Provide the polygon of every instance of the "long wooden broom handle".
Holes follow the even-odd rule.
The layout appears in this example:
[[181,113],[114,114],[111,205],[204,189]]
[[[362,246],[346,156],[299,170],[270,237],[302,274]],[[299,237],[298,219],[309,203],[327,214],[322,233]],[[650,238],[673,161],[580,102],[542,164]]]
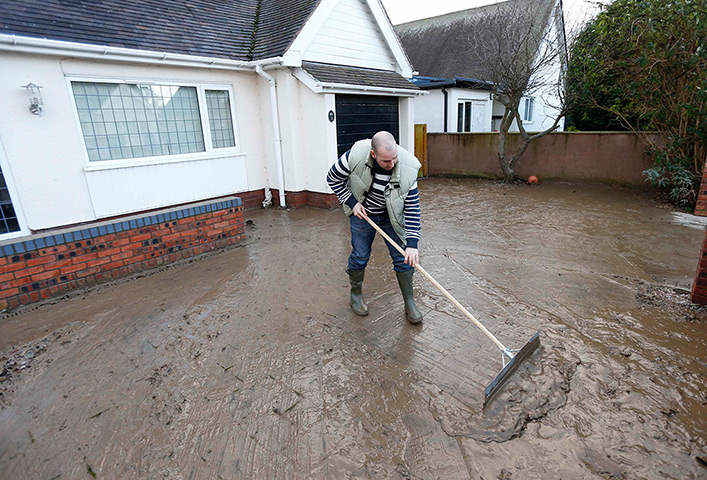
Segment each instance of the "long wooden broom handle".
[[[413,266],[431,282],[462,312],[497,345],[502,352],[506,352],[507,350],[505,346],[489,331],[463,306],[422,267],[418,264]],[[392,245],[404,256],[405,254],[404,250],[395,242],[377,225],[368,217],[364,217],[367,222],[389,243]]]

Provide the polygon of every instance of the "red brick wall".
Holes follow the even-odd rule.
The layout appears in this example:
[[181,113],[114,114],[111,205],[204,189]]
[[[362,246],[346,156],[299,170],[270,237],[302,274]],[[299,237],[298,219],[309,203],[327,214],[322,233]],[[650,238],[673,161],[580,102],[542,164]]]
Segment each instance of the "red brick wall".
[[10,308],[44,299],[70,291],[170,263],[239,242],[244,238],[242,203],[239,198],[230,197],[218,202],[203,203],[190,207],[166,210],[149,215],[139,215],[47,234],[37,235],[12,242],[3,242],[0,252],[0,303],[6,302]]
[[699,261],[692,288],[691,299],[693,303],[701,304],[703,305],[707,304],[707,230],[706,228],[705,236],[702,247]]
[[698,196],[695,208],[694,214],[700,216],[707,216],[707,159],[705,159],[705,164],[703,167],[703,174],[700,187],[698,192]]

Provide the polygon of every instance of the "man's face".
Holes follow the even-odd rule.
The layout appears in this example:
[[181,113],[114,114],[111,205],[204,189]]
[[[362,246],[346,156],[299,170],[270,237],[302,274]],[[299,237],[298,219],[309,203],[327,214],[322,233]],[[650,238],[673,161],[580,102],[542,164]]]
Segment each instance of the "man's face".
[[397,151],[392,152],[383,150],[377,154],[375,150],[371,150],[371,156],[375,159],[379,166],[385,170],[390,170],[394,167],[398,160]]

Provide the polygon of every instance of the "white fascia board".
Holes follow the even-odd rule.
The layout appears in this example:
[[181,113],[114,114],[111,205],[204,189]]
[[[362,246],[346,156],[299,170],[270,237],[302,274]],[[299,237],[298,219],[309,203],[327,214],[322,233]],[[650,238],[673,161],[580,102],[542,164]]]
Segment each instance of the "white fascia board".
[[409,97],[425,95],[430,92],[420,90],[371,86],[366,86],[328,82],[321,82],[317,80],[301,68],[294,69],[294,75],[311,90],[315,93],[363,94],[374,95],[386,94],[397,96]]
[[405,53],[393,28],[393,27],[382,6],[380,0],[365,0],[370,8],[377,23],[387,43],[395,58],[398,65],[398,71],[404,78],[412,78],[413,74],[413,69],[406,54]]
[[295,68],[294,73],[295,77],[301,81],[306,86],[315,93],[322,93],[323,90],[319,82],[301,68]]
[[294,67],[301,67],[301,55],[310,44],[327,20],[337,4],[339,0],[322,0],[305,24],[282,58],[285,66]]
[[255,61],[240,61],[227,59],[142,50],[80,43],[3,34],[0,34],[0,51],[48,55],[53,55],[134,63],[143,63],[161,65],[182,66],[217,69],[253,71],[256,66],[275,65],[282,64],[283,59],[279,57]]

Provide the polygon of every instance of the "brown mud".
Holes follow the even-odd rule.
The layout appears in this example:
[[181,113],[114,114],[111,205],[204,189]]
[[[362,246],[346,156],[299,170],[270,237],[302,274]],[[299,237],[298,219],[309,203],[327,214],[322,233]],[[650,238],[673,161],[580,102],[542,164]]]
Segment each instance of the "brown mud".
[[350,247],[345,215],[316,209],[248,211],[247,240],[238,248],[166,268],[149,276],[103,286],[0,319],[0,479],[57,479],[410,478],[532,479],[537,478],[705,478],[707,474],[707,312],[689,303],[689,291],[704,234],[704,223],[693,216],[678,214],[637,192],[596,185],[546,184],[536,187],[509,187],[484,181],[431,179],[421,182],[423,233],[421,256],[424,267],[508,346],[518,348],[537,330],[542,331],[542,347],[518,371],[510,385],[486,411],[482,411],[483,390],[501,368],[500,351],[420,275],[415,276],[416,298],[426,320],[421,327],[408,325],[385,245],[377,239],[364,286],[371,314],[362,319],[349,312],[344,267]]

